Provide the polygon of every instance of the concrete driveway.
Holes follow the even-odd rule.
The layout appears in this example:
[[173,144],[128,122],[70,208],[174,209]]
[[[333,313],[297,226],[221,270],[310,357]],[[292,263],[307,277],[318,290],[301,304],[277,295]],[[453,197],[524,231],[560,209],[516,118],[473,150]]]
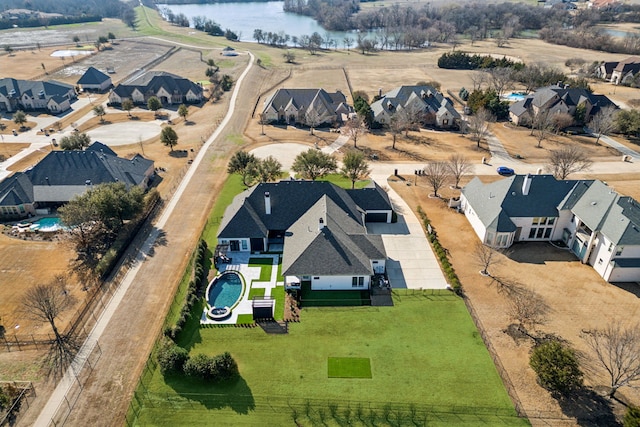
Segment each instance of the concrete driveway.
[[[381,234],[388,258],[386,266],[388,277],[392,288],[426,289],[446,289],[448,284],[443,274],[433,251],[427,239],[419,220],[406,204],[395,191],[389,189],[388,194],[398,215],[398,222],[390,224],[382,223],[371,223],[367,225],[368,234]],[[386,186],[386,176],[383,181],[376,180],[380,186]]]

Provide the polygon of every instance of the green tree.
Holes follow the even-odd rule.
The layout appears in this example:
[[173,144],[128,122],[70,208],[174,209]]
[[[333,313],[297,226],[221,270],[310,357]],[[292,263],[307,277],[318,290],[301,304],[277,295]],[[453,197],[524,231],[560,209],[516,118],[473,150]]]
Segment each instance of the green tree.
[[623,427],[640,427],[640,407],[634,406],[632,405],[628,407],[623,420]]
[[25,113],[21,110],[19,110],[14,113],[13,118],[14,123],[20,126],[22,128],[27,121],[27,117]]
[[565,394],[582,386],[582,379],[583,375],[576,357],[574,351],[556,340],[551,340],[538,345],[534,348],[530,357],[530,365],[537,375],[539,383],[545,388],[553,392]]
[[367,128],[371,128],[373,121],[374,116],[369,104],[365,98],[361,96],[357,96],[354,100],[354,108],[359,117],[363,120]]
[[282,165],[277,159],[272,156],[269,156],[257,162],[255,170],[255,175],[257,179],[260,183],[268,182],[277,180],[282,174]]
[[221,83],[221,88],[225,91],[229,91],[233,85],[233,79],[230,75],[224,74]]
[[337,167],[337,163],[334,157],[319,150],[314,149],[310,149],[297,155],[294,161],[292,168],[293,171],[298,173],[305,179],[315,180],[336,171]]
[[187,117],[189,113],[188,107],[184,104],[181,104],[178,109],[178,115],[184,119],[186,123],[186,121]]
[[134,219],[143,209],[144,205],[144,191],[139,186],[134,186],[128,189],[123,182],[110,183],[100,184],[87,193],[90,203],[94,206],[98,219],[107,227],[114,232],[118,232],[124,225],[126,220]]
[[170,126],[167,126],[162,129],[160,138],[162,143],[166,146],[170,147],[170,150],[173,151],[173,147],[178,144],[178,136],[174,129]]
[[93,111],[94,115],[100,118],[100,122],[103,123],[104,123],[104,117],[106,113],[106,112],[103,106],[101,105],[96,105],[93,109]]
[[77,47],[78,45],[79,47],[80,37],[76,35],[75,35],[74,34],[73,41]]
[[160,370],[163,375],[174,374],[182,374],[184,365],[189,358],[187,350],[175,344],[172,340],[165,338],[160,345],[156,356]]
[[359,180],[364,179],[369,176],[370,170],[368,163],[363,152],[353,149],[351,149],[345,153],[342,163],[341,174],[350,179],[352,183],[352,189],[355,188],[355,182]]
[[231,158],[228,164],[227,171],[230,174],[237,173],[242,176],[243,183],[246,187],[250,185],[255,173],[256,169],[257,158],[252,154],[242,151],[237,151]]
[[109,32],[107,36],[107,39],[108,37],[109,41],[112,41],[116,39],[116,38],[115,34],[113,32]]
[[616,116],[615,124],[618,131],[626,135],[631,135],[638,136],[640,133],[640,110],[634,109],[629,110],[620,110]]
[[131,117],[131,113],[130,112],[134,107],[132,100],[127,98],[123,100],[121,106],[123,110],[127,111],[128,116]]
[[155,116],[157,116],[157,112],[162,108],[162,103],[157,97],[153,96],[148,99],[147,104],[147,108],[152,111],[153,111]]
[[74,132],[74,133],[68,136],[64,136],[59,142],[61,150],[82,150],[90,145],[91,143],[90,137],[85,133]]

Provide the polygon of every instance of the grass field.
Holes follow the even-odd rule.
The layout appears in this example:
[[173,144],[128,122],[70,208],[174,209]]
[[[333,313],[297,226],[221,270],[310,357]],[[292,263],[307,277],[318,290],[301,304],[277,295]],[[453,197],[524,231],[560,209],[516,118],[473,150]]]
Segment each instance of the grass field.
[[[213,386],[176,377],[164,378],[157,369],[146,376],[136,394],[136,425],[147,426],[194,425],[212,420],[218,425],[294,425],[294,419],[302,425],[346,425],[346,419],[353,424],[391,424],[390,420],[425,423],[431,426],[459,425],[524,426],[528,422],[518,418],[485,347],[474,326],[462,300],[448,292],[432,295],[405,292],[396,293],[393,307],[315,308],[302,310],[300,323],[290,324],[288,335],[268,335],[260,328],[201,328],[193,334],[191,342],[185,344],[192,355],[202,353],[213,355],[229,351],[238,363],[241,377],[235,384]],[[328,357],[351,357],[368,358],[375,373],[370,380],[358,381],[347,378],[327,378]]]
[[345,357],[328,357],[328,378],[372,378],[372,374],[370,360],[369,358]]
[[273,261],[272,258],[249,258],[249,267],[260,267],[261,269],[260,276],[258,280],[262,282],[270,281],[272,272],[272,265]]

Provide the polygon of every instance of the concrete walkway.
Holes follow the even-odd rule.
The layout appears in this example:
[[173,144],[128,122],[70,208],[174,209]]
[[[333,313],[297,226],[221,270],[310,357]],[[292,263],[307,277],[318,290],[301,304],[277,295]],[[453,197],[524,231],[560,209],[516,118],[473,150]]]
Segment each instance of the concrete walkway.
[[349,141],[349,137],[345,135],[340,135],[331,145],[322,148],[321,151],[327,154],[332,154],[339,149],[347,142]]

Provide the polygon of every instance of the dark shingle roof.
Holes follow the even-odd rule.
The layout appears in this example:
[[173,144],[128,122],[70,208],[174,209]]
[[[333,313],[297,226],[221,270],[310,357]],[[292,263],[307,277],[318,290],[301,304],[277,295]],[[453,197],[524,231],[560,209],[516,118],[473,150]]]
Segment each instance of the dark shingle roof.
[[24,94],[34,97],[41,95],[48,98],[55,96],[67,98],[69,92],[73,90],[73,86],[60,82],[52,80],[48,81],[19,80],[11,78],[0,79],[0,93],[6,96],[11,96],[15,98],[19,98]]
[[0,206],[16,206],[33,202],[33,187],[27,176],[23,173],[19,172],[7,178],[0,183]]
[[440,113],[447,111],[455,118],[460,118],[459,113],[454,109],[453,104],[436,89],[428,85],[423,85],[419,86],[400,86],[386,93],[378,100],[370,104],[375,117],[382,113],[382,111],[390,111],[393,113],[399,109],[406,108],[410,105],[421,105],[427,110],[432,113]]
[[391,203],[387,193],[373,180],[367,187],[355,190],[346,190],[348,194],[358,206],[367,211],[378,210],[386,210],[390,209]]
[[83,75],[77,82],[77,84],[84,85],[99,85],[111,78],[106,74],[91,66],[86,71]]
[[157,93],[161,87],[171,94],[178,94],[185,96],[190,90],[196,95],[201,94],[203,90],[200,86],[189,80],[168,72],[158,71],[151,71],[142,75],[131,81],[120,84],[113,91],[121,97],[128,97],[137,89],[142,93]]

